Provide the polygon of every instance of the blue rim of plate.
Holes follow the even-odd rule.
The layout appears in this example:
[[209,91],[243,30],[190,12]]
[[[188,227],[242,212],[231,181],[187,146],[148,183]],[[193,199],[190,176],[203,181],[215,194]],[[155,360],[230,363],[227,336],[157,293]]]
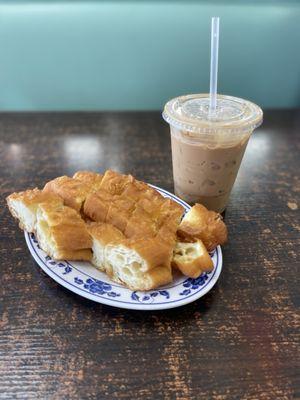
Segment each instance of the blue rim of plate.
[[[159,310],[173,308],[185,305],[198,299],[207,293],[216,283],[220,275],[222,268],[222,253],[220,245],[211,254],[215,268],[210,272],[204,273],[197,279],[188,278],[181,275],[176,278],[171,284],[146,292],[133,291],[125,287],[113,282],[103,273],[99,271],[89,263],[85,262],[55,261],[50,257],[39,247],[38,243],[33,234],[25,232],[25,237],[27,245],[31,254],[37,263],[43,270],[49,276],[62,286],[79,295],[99,303],[121,308],[137,310]],[[191,207],[181,199],[167,191],[154,185],[150,185],[165,197],[170,198],[183,206],[187,212]]]

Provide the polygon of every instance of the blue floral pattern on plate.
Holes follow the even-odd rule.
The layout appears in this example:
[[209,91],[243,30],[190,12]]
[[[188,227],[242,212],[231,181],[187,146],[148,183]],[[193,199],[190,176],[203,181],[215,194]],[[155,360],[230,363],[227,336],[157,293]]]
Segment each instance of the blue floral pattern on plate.
[[189,278],[184,281],[183,284],[182,284],[185,289],[180,293],[178,293],[182,296],[186,296],[189,295],[192,291],[198,289],[199,287],[204,285],[208,278],[208,274],[210,273],[202,273],[200,277],[193,279],[194,278]]
[[114,291],[112,291],[112,286],[108,283],[95,279],[91,278],[87,278],[84,282],[81,278],[75,277],[74,282],[79,285],[83,285],[83,287],[93,294],[96,293],[102,295],[106,294],[110,297],[117,297],[121,294]]
[[[143,310],[154,310],[171,308],[181,306],[189,303],[199,298],[209,291],[215,284],[220,274],[222,267],[222,254],[220,246],[211,255],[214,265],[214,270],[208,273],[203,273],[198,279],[187,278],[183,276],[176,277],[173,283],[149,292],[134,291],[113,282],[109,279],[107,275],[99,271],[88,262],[55,261],[40,248],[34,235],[25,233],[26,242],[33,257],[43,270],[58,283],[77,294],[97,302],[109,305],[123,308]],[[169,192],[151,185],[164,196],[172,199],[182,205],[186,211],[191,207]]]
[[165,290],[154,290],[156,291],[146,292],[133,291],[131,295],[131,299],[134,301],[142,302],[147,303],[153,303],[154,299],[158,296],[164,296],[165,299],[169,299],[170,298],[170,294],[169,291]]

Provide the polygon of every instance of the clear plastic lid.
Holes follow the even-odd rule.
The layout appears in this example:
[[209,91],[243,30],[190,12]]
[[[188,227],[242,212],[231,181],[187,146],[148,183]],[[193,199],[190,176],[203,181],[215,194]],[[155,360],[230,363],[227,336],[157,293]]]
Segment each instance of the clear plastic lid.
[[262,123],[263,113],[260,107],[253,103],[243,99],[230,96],[220,95],[217,96],[217,108],[214,114],[209,114],[209,94],[190,94],[192,95],[181,96],[170,100],[165,106],[163,113],[163,118],[170,124],[178,129],[183,130],[197,134],[226,133],[251,132]]

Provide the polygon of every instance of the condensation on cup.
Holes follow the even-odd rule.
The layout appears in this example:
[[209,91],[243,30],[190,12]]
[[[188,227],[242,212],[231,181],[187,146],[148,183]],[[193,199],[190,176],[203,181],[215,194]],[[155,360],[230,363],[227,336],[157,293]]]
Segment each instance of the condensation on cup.
[[254,129],[262,123],[263,112],[259,106],[246,100],[229,96],[217,95],[217,108],[212,116],[209,106],[209,94],[195,94],[175,98],[169,101],[164,108],[163,117],[170,125],[174,184],[175,194],[189,203],[202,203],[209,209],[221,212],[225,209],[243,157],[249,139]]

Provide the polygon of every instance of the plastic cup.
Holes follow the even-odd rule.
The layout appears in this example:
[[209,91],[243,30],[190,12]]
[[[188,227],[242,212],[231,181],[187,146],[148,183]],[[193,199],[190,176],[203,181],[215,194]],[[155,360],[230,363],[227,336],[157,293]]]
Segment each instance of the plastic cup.
[[253,103],[243,99],[229,96],[218,95],[216,111],[212,116],[209,112],[209,105],[210,101],[209,94],[193,94],[172,99],[165,105],[163,117],[170,125],[174,184],[175,194],[190,204],[201,203],[209,209],[219,212],[223,212],[226,206],[242,160],[249,139],[254,129],[262,123],[263,112],[260,107]]

